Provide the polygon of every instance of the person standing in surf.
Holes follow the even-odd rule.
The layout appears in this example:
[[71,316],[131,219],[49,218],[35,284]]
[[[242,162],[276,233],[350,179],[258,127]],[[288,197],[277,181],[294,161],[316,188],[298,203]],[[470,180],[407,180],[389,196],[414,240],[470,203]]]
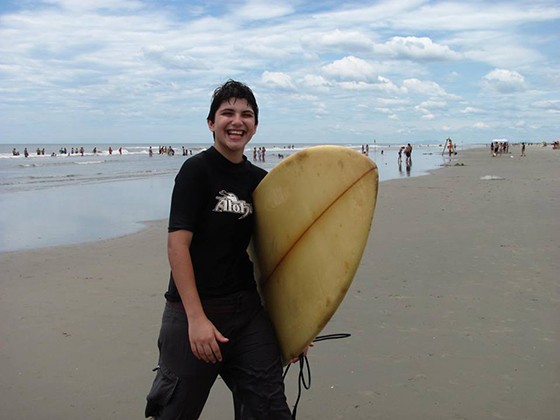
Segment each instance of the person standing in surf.
[[198,419],[216,378],[220,375],[233,394],[235,419],[289,419],[291,415],[285,396],[280,351],[273,327],[261,304],[247,250],[253,232],[254,216],[252,193],[266,174],[265,170],[253,165],[244,155],[245,147],[256,132],[259,112],[254,94],[247,85],[230,80],[214,91],[207,120],[214,142],[212,147],[185,161],[176,178],[172,195],[168,231],[168,256],[171,272],[158,342],[159,362],[155,379],[148,395],[145,415],[157,419]]
[[412,151],[412,147],[410,143],[408,143],[404,150],[404,153],[406,157],[406,163],[407,167],[411,166],[412,162],[411,157]]

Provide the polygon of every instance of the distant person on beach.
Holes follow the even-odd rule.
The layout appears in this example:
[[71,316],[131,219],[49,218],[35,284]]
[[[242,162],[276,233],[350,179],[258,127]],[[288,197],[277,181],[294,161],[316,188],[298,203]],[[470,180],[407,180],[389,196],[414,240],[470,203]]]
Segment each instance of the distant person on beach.
[[406,148],[403,146],[402,145],[398,152],[398,163],[400,164],[402,161],[402,156],[403,150]]
[[412,151],[412,147],[410,143],[408,143],[404,150],[404,153],[406,157],[406,165],[409,166],[410,166],[412,162],[411,157]]
[[525,154],[525,150],[526,146],[525,142],[522,142],[521,147],[521,157],[525,157],[526,156]]
[[493,155],[494,157],[498,156],[498,155],[500,148],[499,143],[497,142],[494,143]]
[[255,133],[258,125],[258,107],[251,88],[231,79],[214,91],[207,122],[214,139],[213,146],[185,161],[176,177],[172,195],[168,229],[168,256],[171,272],[158,342],[159,364],[154,382],[147,398],[146,417],[153,416],[157,419],[198,419],[217,376],[221,377],[232,392],[236,419],[291,419],[284,391],[281,356],[274,330],[257,293],[252,264],[246,251],[252,235],[254,219],[252,193],[267,172],[253,164],[244,156],[245,148]]

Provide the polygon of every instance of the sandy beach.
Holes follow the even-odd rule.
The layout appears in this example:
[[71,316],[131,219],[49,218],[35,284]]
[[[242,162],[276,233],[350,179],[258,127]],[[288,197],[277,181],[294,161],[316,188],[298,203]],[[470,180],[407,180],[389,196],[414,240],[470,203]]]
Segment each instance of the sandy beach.
[[[298,410],[298,419],[470,419],[559,419],[560,403],[560,151],[533,146],[522,159],[517,145],[512,156],[492,157],[487,149],[462,151],[445,166],[426,176],[381,182],[372,233],[352,287],[324,333],[351,332],[349,339],[318,343],[308,356],[312,371],[312,388],[304,392]],[[3,362],[0,383],[0,419],[141,419],[157,359],[156,342],[168,276],[166,249],[166,221],[156,221],[138,234],[94,243],[0,254],[0,358]],[[201,418],[211,420],[232,419],[230,393],[219,379]],[[292,404],[297,394],[296,369],[292,368],[286,380],[288,398]]]

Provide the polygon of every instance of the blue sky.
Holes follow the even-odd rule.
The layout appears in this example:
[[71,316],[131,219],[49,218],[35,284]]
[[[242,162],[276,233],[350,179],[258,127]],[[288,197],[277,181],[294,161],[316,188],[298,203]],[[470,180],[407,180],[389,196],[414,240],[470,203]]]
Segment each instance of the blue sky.
[[262,143],[363,143],[444,142],[447,136],[464,143],[486,143],[497,137],[516,141],[547,141],[560,138],[560,3],[556,1],[427,1],[421,0],[347,1],[251,0],[247,1],[125,0],[0,0],[0,143],[197,143],[211,140],[205,121],[213,88],[231,77],[252,86],[262,111],[255,141]]

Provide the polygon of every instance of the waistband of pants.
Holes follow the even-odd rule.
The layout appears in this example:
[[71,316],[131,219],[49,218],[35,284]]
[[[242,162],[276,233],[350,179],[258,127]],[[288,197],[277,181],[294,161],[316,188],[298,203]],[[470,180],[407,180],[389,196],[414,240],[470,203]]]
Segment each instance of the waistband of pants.
[[[258,294],[255,290],[248,290],[244,291],[241,291],[221,297],[201,299],[201,304],[205,311],[232,312],[236,310],[241,306],[256,304],[260,304],[260,298]],[[185,312],[185,309],[182,302],[166,301],[167,306],[173,309]]]

